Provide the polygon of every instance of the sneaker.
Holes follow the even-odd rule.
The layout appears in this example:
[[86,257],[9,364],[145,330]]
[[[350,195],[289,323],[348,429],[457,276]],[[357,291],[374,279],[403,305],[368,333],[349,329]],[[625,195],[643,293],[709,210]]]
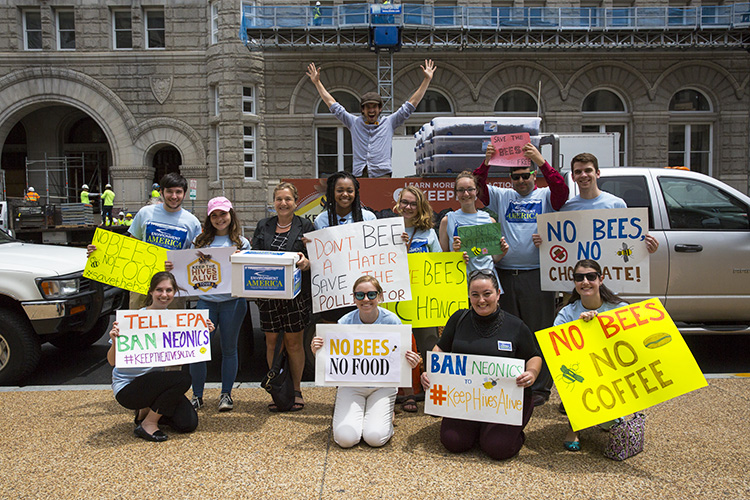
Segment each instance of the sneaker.
[[218,409],[220,412],[229,411],[233,409],[233,401],[229,393],[221,393],[220,398]]
[[193,396],[191,403],[193,407],[196,411],[202,407],[204,403],[202,397],[199,397]]

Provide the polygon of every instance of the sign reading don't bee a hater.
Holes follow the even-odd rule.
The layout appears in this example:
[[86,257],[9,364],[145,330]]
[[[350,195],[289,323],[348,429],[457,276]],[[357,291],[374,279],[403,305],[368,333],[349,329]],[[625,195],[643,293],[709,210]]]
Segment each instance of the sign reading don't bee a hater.
[[411,385],[411,368],[406,360],[406,352],[411,349],[411,327],[407,325],[363,325],[319,324],[317,328],[317,336],[324,338],[323,346],[316,354],[316,371],[315,384],[321,386],[388,387],[407,387]]

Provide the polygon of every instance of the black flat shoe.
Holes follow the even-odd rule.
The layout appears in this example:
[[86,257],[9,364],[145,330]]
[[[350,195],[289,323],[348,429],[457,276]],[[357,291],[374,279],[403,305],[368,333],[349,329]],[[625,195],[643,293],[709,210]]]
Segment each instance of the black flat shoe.
[[135,410],[134,423],[134,424],[139,427],[143,420],[138,418],[140,414],[140,410]]
[[145,440],[155,442],[160,442],[168,440],[168,436],[160,430],[156,430],[153,434],[149,434],[140,424],[134,430],[134,435]]

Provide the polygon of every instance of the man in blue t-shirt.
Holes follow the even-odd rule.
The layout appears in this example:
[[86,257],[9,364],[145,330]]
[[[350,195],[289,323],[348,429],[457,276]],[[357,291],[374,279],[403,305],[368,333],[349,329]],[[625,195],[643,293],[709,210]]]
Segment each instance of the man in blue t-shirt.
[[[524,156],[532,161],[531,167],[515,167],[511,169],[512,189],[486,185],[490,159],[496,150],[490,143],[487,147],[485,160],[473,173],[477,178],[480,191],[478,197],[491,210],[497,213],[509,250],[496,265],[503,293],[500,298],[500,305],[502,309],[520,318],[532,332],[551,327],[555,316],[555,293],[541,290],[539,250],[535,245],[534,236],[537,232],[537,215],[559,210],[568,198],[569,190],[563,178],[543,157],[536,147],[529,143],[523,147]],[[545,362],[532,388],[534,405],[539,407],[548,400],[553,380]],[[536,170],[541,171],[549,187],[536,188]]]
[[[571,160],[571,172],[572,178],[579,188],[579,194],[567,201],[560,211],[588,210],[598,209],[627,208],[627,203],[622,199],[598,188],[598,179],[601,175],[596,156],[590,153],[580,153]],[[649,253],[653,253],[658,249],[659,243],[652,235],[645,235],[645,241]]]

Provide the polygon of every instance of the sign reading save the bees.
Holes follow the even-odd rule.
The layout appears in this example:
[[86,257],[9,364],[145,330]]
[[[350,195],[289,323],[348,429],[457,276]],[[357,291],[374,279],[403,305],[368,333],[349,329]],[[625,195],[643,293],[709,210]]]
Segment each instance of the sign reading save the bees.
[[537,226],[542,242],[539,248],[542,290],[568,292],[573,289],[573,268],[576,262],[583,259],[593,259],[601,265],[605,281],[608,287],[617,293],[623,292],[648,294],[650,290],[650,275],[649,256],[644,238],[648,232],[648,210],[644,208],[626,208],[570,211],[540,214],[537,219]]
[[705,378],[681,335],[659,300],[653,299],[599,313],[590,321],[576,320],[535,333],[566,410],[573,430],[579,430],[627,415],[707,385]]

